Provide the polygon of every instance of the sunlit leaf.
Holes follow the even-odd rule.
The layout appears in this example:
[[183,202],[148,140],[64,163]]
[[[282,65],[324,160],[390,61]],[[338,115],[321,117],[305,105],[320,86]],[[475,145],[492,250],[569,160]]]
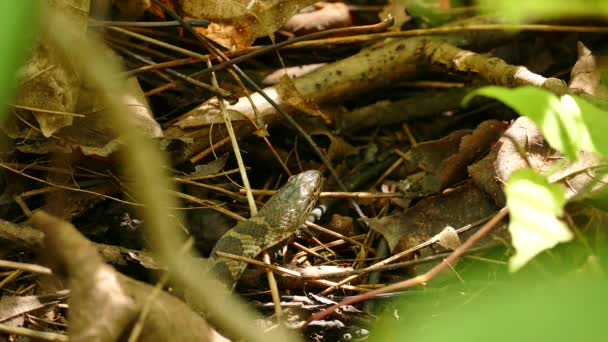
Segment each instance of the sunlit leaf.
[[[20,65],[24,63],[28,48],[33,38],[33,34],[36,30],[39,12],[39,8],[41,4],[39,0],[20,0],[18,1],[0,1],[0,21],[2,24],[2,29],[0,29],[0,103],[3,107],[14,94],[16,83],[16,71]],[[5,107],[0,110],[0,122],[5,118]]]
[[562,97],[562,103],[573,103],[572,105],[578,106],[586,132],[584,139],[581,143],[583,149],[598,152],[604,156],[608,156],[608,112],[601,110],[588,102],[578,97],[566,95]]
[[506,20],[512,22],[521,22],[527,19],[544,19],[568,16],[595,16],[599,13],[606,13],[608,10],[608,2],[601,0],[546,0],[524,1],[507,1],[485,0],[478,0],[479,7],[491,13],[499,13]]
[[578,149],[590,149],[588,134],[578,106],[572,106],[570,100],[566,101],[568,105],[564,105],[560,99],[552,93],[536,87],[526,86],[513,89],[493,86],[480,88],[468,94],[463,103],[467,103],[473,96],[480,95],[497,99],[513,109],[521,115],[529,117],[542,131],[546,139],[553,148],[564,154],[570,159],[575,159]]
[[565,191],[560,185],[551,183],[543,176],[530,169],[521,169],[514,172],[509,179],[505,191],[507,198],[507,205],[510,211],[510,219],[509,228],[512,238],[512,243],[516,251],[515,255],[510,260],[509,267],[511,271],[516,271],[541,252],[554,246],[558,243],[571,240],[573,236],[567,226],[558,217],[562,214],[565,201]]

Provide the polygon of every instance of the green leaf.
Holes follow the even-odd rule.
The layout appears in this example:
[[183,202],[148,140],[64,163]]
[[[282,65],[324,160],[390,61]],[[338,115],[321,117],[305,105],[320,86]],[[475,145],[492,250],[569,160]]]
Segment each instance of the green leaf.
[[504,103],[520,114],[528,117],[538,125],[546,139],[553,148],[562,153],[572,160],[576,159],[577,152],[581,150],[599,153],[608,157],[608,112],[602,110],[589,103],[580,97],[567,95],[560,98],[550,92],[540,88],[528,86],[512,89],[494,86],[480,88],[468,94],[463,101],[463,105],[468,103],[472,97],[479,95],[496,99]]
[[578,106],[572,106],[572,101],[566,99],[565,105],[557,96],[550,92],[537,87],[527,86],[512,89],[493,86],[480,88],[468,94],[463,101],[465,105],[473,96],[480,95],[497,99],[513,109],[521,115],[529,117],[542,131],[546,139],[553,148],[562,153],[572,160],[576,159],[577,151],[583,148],[590,149],[588,134]]
[[559,184],[552,184],[543,176],[531,169],[525,168],[513,172],[505,188],[507,199],[507,205],[510,211],[510,221],[509,228],[512,238],[512,243],[516,250],[515,255],[510,259],[509,267],[511,271],[516,271],[539,253],[554,246],[558,243],[571,240],[573,236],[570,230],[558,217],[562,215],[565,202],[565,191]]
[[[10,100],[14,94],[16,83],[16,72],[20,65],[24,64],[27,54],[35,33],[37,29],[41,2],[40,0],[19,0],[17,1],[0,1],[0,23],[2,23],[2,28],[0,31],[0,106],[5,106]],[[0,123],[5,118],[5,107],[0,108]]]
[[485,0],[478,0],[478,6],[491,14],[500,13],[501,17],[510,22],[521,22],[527,19],[542,19],[571,17],[590,16],[595,16],[599,13],[604,13],[608,12],[608,2],[601,0],[545,0],[523,1],[507,1]]
[[581,148],[588,151],[594,151],[599,153],[604,156],[608,156],[608,112],[601,110],[580,97],[566,95],[562,97],[562,104],[573,107],[576,106],[581,115],[582,120],[584,124],[585,133],[581,142]]

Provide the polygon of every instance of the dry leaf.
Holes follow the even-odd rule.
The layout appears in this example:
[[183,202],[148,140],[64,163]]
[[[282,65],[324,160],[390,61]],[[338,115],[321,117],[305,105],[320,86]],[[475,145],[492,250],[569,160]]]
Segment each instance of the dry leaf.
[[485,195],[485,194],[469,182],[442,195],[431,196],[421,200],[402,214],[388,216],[378,219],[369,219],[370,227],[384,235],[392,252],[401,240],[405,241],[405,249],[413,247],[432,238],[443,230],[447,226],[460,227],[495,213],[497,208]]
[[[19,70],[19,86],[18,95],[15,103],[22,106],[62,112],[74,112],[78,99],[80,78],[69,64],[64,61],[51,46],[39,40],[32,50],[30,61]],[[62,1],[49,1],[52,7],[70,18],[74,27],[81,29],[82,34],[86,33],[89,11],[89,0],[64,0]],[[74,117],[66,115],[51,114],[46,112],[35,111],[33,112],[42,133],[47,138],[63,127],[71,125]]]
[[202,34],[221,45],[232,50],[248,48],[256,38],[271,35],[301,9],[316,2],[316,0],[267,0],[263,1],[253,0],[232,0],[228,1],[222,0],[205,1],[193,0],[180,0],[181,10],[185,17],[210,20],[211,22],[208,28],[195,28]]
[[602,75],[602,66],[600,61],[581,41],[577,42],[578,55],[578,59],[571,71],[571,78],[569,87],[580,89],[590,94],[598,96],[605,96],[607,92],[601,81]]

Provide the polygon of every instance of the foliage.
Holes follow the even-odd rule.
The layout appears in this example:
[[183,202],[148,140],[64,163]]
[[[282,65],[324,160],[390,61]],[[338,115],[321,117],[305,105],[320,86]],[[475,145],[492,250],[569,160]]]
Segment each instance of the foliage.
[[572,275],[555,283],[547,282],[538,282],[538,278],[510,282],[508,286],[496,285],[473,292],[465,290],[458,293],[466,294],[459,303],[447,303],[450,299],[447,294],[430,295],[418,302],[413,303],[408,295],[407,309],[401,311],[399,318],[384,317],[374,330],[370,341],[424,341],[428,342],[463,341],[486,341],[491,342],[524,341],[601,341],[605,340],[603,316],[608,300],[605,289],[607,283],[593,279],[581,280]]
[[472,91],[464,100],[465,105],[474,96],[479,95],[494,98],[504,103],[520,114],[529,117],[538,125],[546,139],[553,148],[562,153],[572,160],[576,159],[577,152],[582,150],[598,152],[604,155],[608,155],[608,137],[604,133],[608,127],[608,121],[605,120],[607,113],[590,104],[579,97],[567,95],[559,97],[545,90],[536,87],[528,86],[511,89],[494,86],[488,86]]
[[512,238],[512,243],[516,250],[516,254],[510,260],[510,270],[514,271],[520,268],[536,255],[544,250],[551,248],[560,242],[572,240],[572,234],[564,222],[558,218],[562,215],[565,202],[565,191],[561,185],[549,183],[547,179],[530,168],[514,171],[509,179],[505,191],[507,198],[507,205],[511,212],[509,228]]
[[608,10],[608,2],[601,0],[550,0],[522,1],[516,2],[510,1],[478,0],[479,5],[491,12],[498,13],[503,17],[510,21],[519,22],[525,19],[536,18],[540,17],[547,18],[552,18],[568,16],[595,16],[599,13],[606,13]]
[[[514,89],[492,86],[488,86],[473,91],[463,101],[466,105],[472,97],[479,95],[494,98],[506,104],[520,114],[528,117],[536,123],[551,146],[572,160],[576,159],[579,150],[597,152],[604,156],[608,156],[608,141],[605,133],[608,129],[608,114],[580,98],[575,96],[566,95],[559,97],[543,89],[527,86]],[[566,202],[564,192],[559,185],[550,184],[546,178],[529,170],[520,170],[511,176],[505,189],[511,218],[509,227],[516,252],[510,262],[510,269],[514,271],[520,268],[534,256],[558,243],[572,239],[572,234],[559,218]]]
[[[22,65],[34,36],[40,12],[40,0],[21,0],[19,1],[0,1],[0,22],[2,22],[2,28],[0,31],[0,51],[2,51],[0,62],[0,103],[5,104],[11,99],[15,91],[16,79],[16,71],[20,65]],[[0,122],[5,118],[5,111],[0,111]]]

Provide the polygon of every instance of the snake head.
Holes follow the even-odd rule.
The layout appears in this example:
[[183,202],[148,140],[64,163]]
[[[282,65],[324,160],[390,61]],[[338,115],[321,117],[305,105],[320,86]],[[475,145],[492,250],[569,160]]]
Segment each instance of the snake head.
[[272,225],[282,227],[293,227],[297,228],[302,225],[315,205],[320,193],[323,178],[320,172],[315,170],[309,170],[290,177],[285,185],[281,187],[262,209],[258,215],[265,217]]

